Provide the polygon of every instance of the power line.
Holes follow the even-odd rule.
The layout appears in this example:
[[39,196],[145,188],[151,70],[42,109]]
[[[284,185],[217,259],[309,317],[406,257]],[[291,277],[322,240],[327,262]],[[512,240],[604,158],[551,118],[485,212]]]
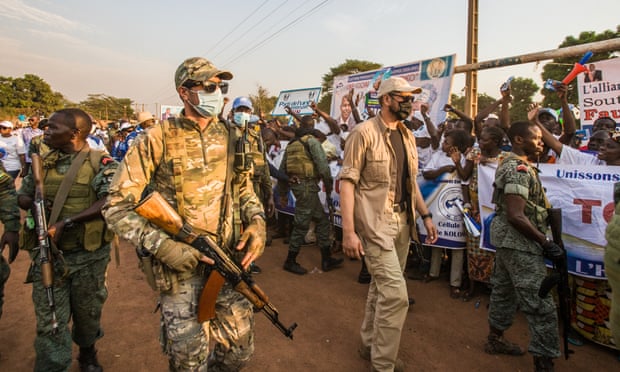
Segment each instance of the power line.
[[227,66],[233,63],[239,59],[252,52],[256,50],[266,43],[280,34],[280,33],[309,16],[316,11],[327,4],[331,0],[324,0],[319,4],[309,10],[293,20],[273,33],[253,47],[241,53],[241,54],[225,63],[223,66]]
[[212,51],[220,44],[229,36],[234,32],[241,26],[251,17],[257,12],[266,4],[271,0],[268,0],[264,1],[264,2],[251,12],[241,21],[235,26],[225,35],[217,42],[205,53],[202,55],[208,55]]
[[[238,41],[259,25],[267,18],[274,15],[272,14],[274,13],[267,13],[264,17],[259,20],[247,30],[221,50],[221,51],[214,56],[213,57],[214,59],[224,52],[226,50],[231,46],[236,45],[234,44]],[[281,9],[283,5],[287,3],[290,0],[285,0],[276,7],[276,9]],[[301,4],[297,9],[293,10],[293,12],[301,7]],[[241,48],[244,49],[246,48]]]

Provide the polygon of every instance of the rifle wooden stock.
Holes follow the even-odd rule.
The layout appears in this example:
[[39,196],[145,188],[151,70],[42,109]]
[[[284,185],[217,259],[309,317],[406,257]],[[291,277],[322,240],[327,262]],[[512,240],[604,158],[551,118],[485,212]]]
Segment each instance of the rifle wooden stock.
[[42,284],[45,290],[51,314],[52,333],[55,334],[58,330],[58,324],[55,312],[55,302],[53,289],[54,279],[54,273],[51,250],[48,234],[48,229],[46,217],[42,164],[42,160],[38,154],[33,154],[31,167],[35,186],[35,198],[32,210],[36,222],[37,236],[39,244],[39,261],[41,269]]
[[199,300],[198,319],[201,322],[211,319],[215,317],[215,303],[221,287],[225,280],[229,282],[235,290],[243,295],[253,304],[254,308],[263,312],[270,320],[286,337],[293,338],[292,332],[297,327],[296,323],[287,328],[279,321],[279,314],[266,295],[258,286],[250,276],[245,272],[207,235],[198,235],[193,232],[191,226],[186,225],[178,214],[156,190],[146,197],[136,206],[135,211],[166,232],[191,245],[205,255],[215,261],[215,269],[210,275]]

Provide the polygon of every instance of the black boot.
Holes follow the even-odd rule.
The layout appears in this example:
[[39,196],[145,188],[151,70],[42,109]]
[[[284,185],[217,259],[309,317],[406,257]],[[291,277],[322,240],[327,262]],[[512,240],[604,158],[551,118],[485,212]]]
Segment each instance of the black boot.
[[518,345],[510,342],[506,340],[503,336],[503,331],[490,326],[490,330],[485,347],[485,352],[489,354],[502,354],[519,356],[524,354],[526,352]]
[[97,352],[93,344],[92,346],[88,347],[80,347],[80,352],[78,358],[80,370],[82,372],[101,372],[104,370],[99,363],[96,356]]
[[321,248],[322,264],[322,271],[326,272],[338,267],[341,266],[344,260],[342,258],[338,259],[331,257],[331,251],[329,246]]
[[288,271],[295,274],[302,275],[306,274],[307,272],[308,271],[296,262],[296,258],[298,254],[298,252],[294,252],[290,251],[289,250],[287,258],[283,266],[284,270]]
[[554,370],[554,365],[551,357],[541,356],[534,356],[534,358],[535,372],[553,372]]

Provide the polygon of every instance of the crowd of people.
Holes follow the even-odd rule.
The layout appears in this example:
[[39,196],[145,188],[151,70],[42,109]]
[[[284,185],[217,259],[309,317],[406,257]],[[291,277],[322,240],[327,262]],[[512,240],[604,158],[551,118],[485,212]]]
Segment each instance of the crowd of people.
[[[299,115],[288,107],[285,111],[295,119],[293,126],[255,111],[249,97],[235,97],[230,112],[224,112],[225,96],[233,73],[219,69],[203,57],[185,59],[175,72],[175,87],[185,109],[159,122],[148,112],[140,112],[135,121],[99,122],[80,109],[61,109],[43,120],[37,115],[29,118],[29,125],[18,130],[11,121],[0,122],[0,144],[3,168],[0,172],[0,207],[4,233],[0,244],[9,246],[9,263],[17,257],[18,247],[28,252],[32,261],[27,281],[33,284],[33,299],[37,321],[35,371],[69,370],[73,343],[78,345],[81,371],[101,371],[95,344],[103,334],[99,320],[107,295],[105,279],[113,233],[135,246],[148,282],[160,295],[162,346],[172,371],[238,370],[249,361],[254,349],[252,305],[232,282],[220,281],[211,319],[202,324],[198,320],[197,307],[205,284],[217,275],[217,258],[191,244],[199,235],[211,238],[248,276],[262,273],[256,262],[272,239],[285,238],[289,250],[282,269],[299,276],[309,272],[296,261],[302,246],[314,241],[321,251],[321,271],[330,272],[345,264],[339,253],[362,262],[358,282],[369,284],[365,313],[360,329],[359,355],[370,362],[372,371],[403,371],[407,369],[398,357],[401,334],[408,308],[416,302],[407,292],[406,278],[428,282],[438,279],[447,259],[446,250],[436,245],[439,232],[418,185],[418,177],[429,180],[448,177],[461,184],[460,200],[464,210],[480,222],[478,207],[478,165],[496,163],[494,198],[497,214],[491,226],[491,240],[498,253],[480,249],[480,237],[468,234],[466,248],[449,250],[449,297],[469,301],[480,282],[491,290],[485,351],[490,354],[524,355],[524,349],[506,340],[503,334],[511,325],[517,308],[525,314],[530,328],[530,351],[536,371],[553,371],[553,359],[560,355],[557,311],[552,296],[538,297],[539,284],[546,275],[545,258],[559,265],[566,252],[548,237],[546,211],[550,206],[535,169],[538,163],[620,165],[620,141],[615,122],[609,117],[598,118],[587,144],[576,135],[576,121],[568,105],[566,84],[556,87],[561,103],[561,121],[556,111],[531,105],[527,121],[509,123],[508,110],[511,101],[510,86],[500,89],[501,98],[472,118],[448,104],[443,108],[450,116],[437,126],[428,115],[428,103],[415,98],[422,90],[393,75],[378,82],[373,98],[381,109],[359,113],[352,91],[339,102],[340,115],[335,119],[311,103],[312,115]],[[183,226],[174,232],[135,210],[143,200],[158,193]],[[48,239],[55,281],[46,284],[41,244]],[[339,183],[341,228],[334,225],[331,197],[336,179]],[[3,256],[0,260],[0,317],[4,285],[11,269]],[[615,216],[608,232],[611,247],[620,245]],[[32,203],[44,198],[46,215],[39,219]],[[606,255],[611,269],[618,264],[617,252]],[[291,193],[295,200],[293,217],[282,211],[292,204]],[[326,207],[319,198],[320,190],[327,195]],[[46,222],[44,235],[40,234],[40,221]],[[26,215],[20,227],[20,207]],[[617,328],[613,329],[616,341],[620,339]]]

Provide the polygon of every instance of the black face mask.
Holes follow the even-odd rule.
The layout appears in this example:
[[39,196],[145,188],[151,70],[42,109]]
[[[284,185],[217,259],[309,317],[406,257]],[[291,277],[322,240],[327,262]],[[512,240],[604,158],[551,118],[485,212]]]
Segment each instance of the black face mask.
[[397,111],[392,109],[390,105],[390,111],[400,120],[404,120],[408,117],[409,117],[412,111],[412,103],[409,101],[406,101],[402,102],[398,102],[399,106],[399,108]]

